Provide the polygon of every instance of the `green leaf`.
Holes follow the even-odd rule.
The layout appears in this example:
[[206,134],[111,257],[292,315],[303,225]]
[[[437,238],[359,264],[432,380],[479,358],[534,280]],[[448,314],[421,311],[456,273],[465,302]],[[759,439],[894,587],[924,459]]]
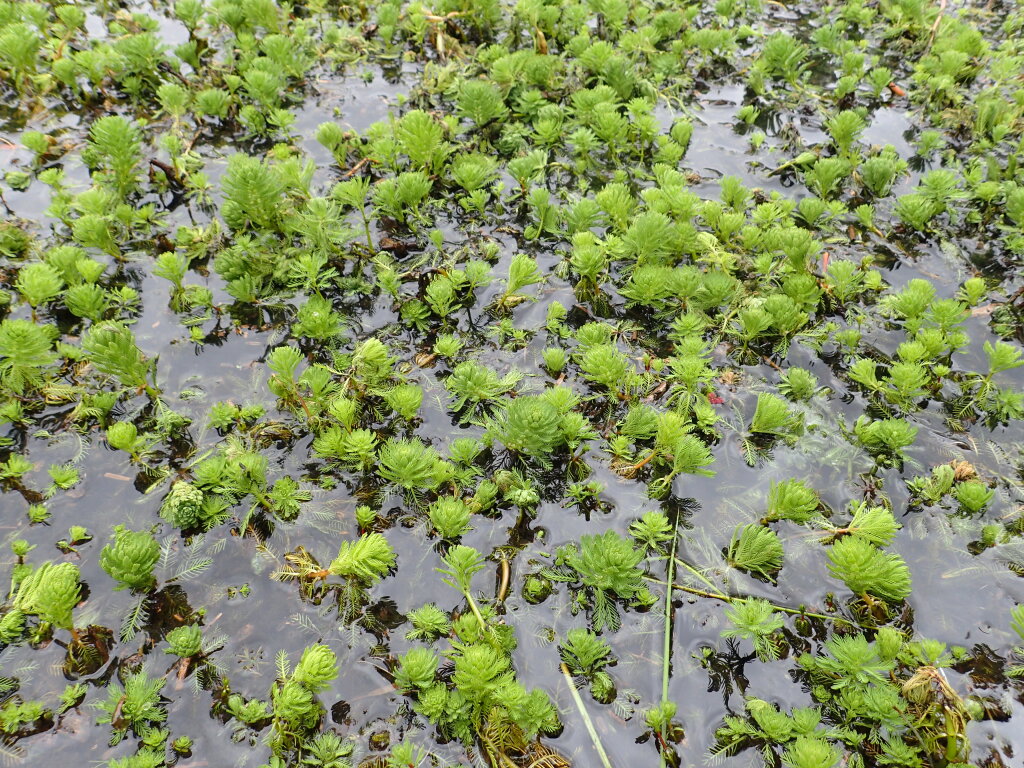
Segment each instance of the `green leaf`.
[[328,570],[333,574],[347,578],[353,578],[365,584],[372,584],[381,579],[395,565],[396,555],[384,535],[375,532],[361,535],[356,541],[347,541],[342,543],[338,555],[331,563]]
[[82,346],[94,367],[100,372],[117,378],[123,386],[141,389],[148,388],[147,378],[152,368],[152,362],[146,359],[136,344],[134,334],[123,324],[111,322],[92,327],[83,339]]
[[849,589],[858,595],[868,594],[895,603],[903,601],[911,593],[911,579],[909,570],[899,555],[884,553],[862,538],[851,536],[837,541],[829,550],[829,570],[833,576],[844,582]]
[[783,546],[777,534],[769,528],[755,524],[750,524],[736,528],[727,556],[728,562],[736,568],[756,573],[769,578],[782,567],[784,558]]
[[160,546],[150,532],[129,530],[123,526],[117,525],[114,530],[114,542],[105,546],[100,555],[100,564],[104,571],[119,583],[117,589],[128,588],[142,590],[151,588],[155,583],[153,570],[160,556]]

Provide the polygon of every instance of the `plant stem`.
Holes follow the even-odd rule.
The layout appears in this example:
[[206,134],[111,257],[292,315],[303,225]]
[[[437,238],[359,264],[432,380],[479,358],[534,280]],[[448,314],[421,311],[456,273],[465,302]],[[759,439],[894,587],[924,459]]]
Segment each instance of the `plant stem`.
[[[840,616],[835,616],[782,606],[771,601],[767,601],[775,609],[792,615],[803,616],[842,623],[863,629],[875,629],[870,627]],[[734,596],[717,591],[710,591],[693,588],[678,584],[672,584],[673,588],[687,593],[731,603],[749,599],[748,597],[740,595]],[[657,584],[664,585],[663,581],[649,577],[645,577],[650,581]],[[675,561],[682,565],[687,565],[678,559]]]
[[[662,660],[662,690],[661,703],[663,707],[669,700],[669,689],[672,625],[672,598],[674,583],[676,559],[675,555],[678,536],[678,518],[674,522],[673,534],[667,566],[666,581],[667,579],[664,609],[664,626]],[[660,736],[663,747],[659,752],[659,764],[664,768],[666,761],[664,745],[667,744],[665,729],[667,724],[663,723]]]
[[488,624],[484,620],[478,607],[469,590],[467,589],[463,593],[466,598],[471,609],[478,621],[482,632],[489,628]]
[[587,712],[570,673],[565,663],[561,663],[561,670],[568,683],[570,692],[583,720],[594,747],[598,754],[603,768],[612,768],[611,763],[602,745],[594,725]]

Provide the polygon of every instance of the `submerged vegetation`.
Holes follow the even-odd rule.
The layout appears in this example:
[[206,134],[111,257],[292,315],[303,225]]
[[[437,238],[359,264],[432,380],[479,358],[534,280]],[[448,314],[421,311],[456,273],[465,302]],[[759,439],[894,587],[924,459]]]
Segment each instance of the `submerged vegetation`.
[[221,765],[328,768],[485,765],[489,768],[730,764],[794,768],[995,768],[1015,764],[1024,673],[1024,269],[1024,12],[1014,4],[893,0],[782,4],[771,0],[456,0],[335,3],[329,0],[99,0],[87,3],[0,1],[0,479],[6,588],[0,600],[0,760],[45,765],[93,763],[114,768]]

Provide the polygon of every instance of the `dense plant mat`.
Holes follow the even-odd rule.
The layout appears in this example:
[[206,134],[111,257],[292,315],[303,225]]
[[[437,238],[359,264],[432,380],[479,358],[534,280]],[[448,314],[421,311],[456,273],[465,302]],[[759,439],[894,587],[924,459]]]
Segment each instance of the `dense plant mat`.
[[0,527],[0,759],[23,765],[376,767],[472,765],[505,768],[744,765],[796,768],[1019,766],[1024,660],[1024,433],[1024,272],[1024,14],[1015,3],[896,1],[791,4],[765,0],[678,3],[659,0],[439,0],[435,3],[241,0],[14,2],[0,2]]

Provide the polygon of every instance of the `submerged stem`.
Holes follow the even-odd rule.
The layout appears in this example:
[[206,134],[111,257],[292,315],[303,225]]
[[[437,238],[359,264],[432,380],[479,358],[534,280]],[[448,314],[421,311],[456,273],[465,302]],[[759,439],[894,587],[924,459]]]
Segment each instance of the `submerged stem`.
[[[780,605],[768,600],[774,609],[793,615],[803,616],[842,623],[862,629],[869,630],[875,628],[838,616],[834,616]],[[704,590],[673,583],[672,588],[692,594],[729,603],[746,600],[751,598],[741,595],[730,595],[717,591]],[[664,581],[650,577],[645,578],[655,584],[665,585]],[[682,561],[676,561],[684,565]]]
[[[672,621],[672,597],[674,585],[676,559],[675,555],[678,536],[678,519],[676,519],[673,529],[673,533],[669,556],[667,563],[665,604],[664,602],[664,625],[662,659],[662,682],[661,703],[663,707],[668,702],[669,696],[670,663],[671,651]],[[663,723],[660,735],[663,747],[659,752],[659,763],[663,768],[666,764],[664,747],[667,743],[665,729],[667,725]]]
[[604,749],[597,732],[578,692],[568,668],[564,662],[559,666],[568,683],[570,692],[583,720],[594,747],[598,754],[603,768],[613,768],[607,754]]

